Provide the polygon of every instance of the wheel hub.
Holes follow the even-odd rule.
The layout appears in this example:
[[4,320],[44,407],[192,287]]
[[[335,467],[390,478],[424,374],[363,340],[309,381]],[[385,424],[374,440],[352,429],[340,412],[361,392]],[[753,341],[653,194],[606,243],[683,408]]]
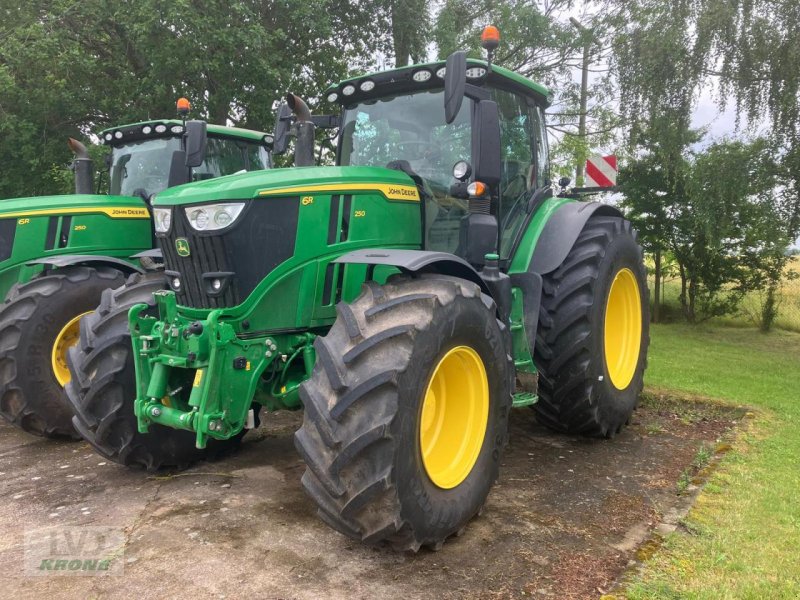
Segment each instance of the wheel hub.
[[609,377],[613,385],[620,390],[627,388],[634,376],[639,358],[642,330],[642,311],[640,289],[634,273],[629,268],[623,268],[617,272],[609,291],[606,307],[604,326],[604,352],[606,365]]
[[65,386],[72,379],[67,365],[66,358],[69,348],[76,344],[79,338],[79,322],[82,317],[93,311],[89,311],[78,315],[68,321],[55,338],[52,349],[51,356],[51,362],[53,373],[60,386]]
[[467,478],[475,464],[482,448],[488,420],[489,406],[488,379],[483,361],[475,350],[467,346],[458,346],[448,351],[435,367],[424,396],[420,417],[420,448],[425,469],[432,482],[442,489],[453,489]]

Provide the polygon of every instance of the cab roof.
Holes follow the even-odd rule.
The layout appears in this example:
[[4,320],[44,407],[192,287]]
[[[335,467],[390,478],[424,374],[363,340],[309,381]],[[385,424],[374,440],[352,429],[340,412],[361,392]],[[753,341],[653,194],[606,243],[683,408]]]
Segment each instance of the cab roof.
[[[99,135],[104,144],[112,145],[137,140],[164,137],[173,137],[183,133],[183,121],[176,119],[155,119],[102,130]],[[260,142],[267,146],[271,146],[273,139],[272,134],[243,128],[229,127],[213,124],[207,124],[207,131],[210,136],[236,138],[250,142]]]
[[[327,100],[345,105],[373,98],[378,98],[390,94],[440,88],[444,86],[444,69],[447,61],[438,61],[429,63],[412,65],[392,70],[371,73],[345,80],[328,88],[324,95]],[[493,64],[487,74],[488,63],[483,60],[467,58],[467,82],[476,85],[487,85],[516,92],[529,97],[545,107],[552,103],[552,92],[546,87],[506,68]],[[361,87],[367,80],[373,83],[372,87],[366,91]],[[344,94],[346,86],[353,86],[352,93]]]

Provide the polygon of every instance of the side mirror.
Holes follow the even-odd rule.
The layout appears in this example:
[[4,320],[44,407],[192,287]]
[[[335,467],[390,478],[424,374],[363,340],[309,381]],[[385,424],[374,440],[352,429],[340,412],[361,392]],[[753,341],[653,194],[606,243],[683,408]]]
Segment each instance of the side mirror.
[[498,108],[496,102],[489,100],[482,100],[476,104],[475,122],[472,139],[472,153],[474,165],[474,180],[484,183],[491,188],[495,188],[500,183],[501,175],[501,155],[500,126]]
[[280,103],[278,108],[274,130],[273,154],[280,155],[285,153],[289,142],[289,131],[291,126],[292,110],[286,101]]
[[462,51],[458,51],[451,54],[447,59],[446,64],[444,98],[445,121],[448,124],[452,123],[456,117],[461,107],[465,93],[466,85],[466,53]]
[[185,143],[186,161],[185,166],[191,168],[200,166],[204,162],[206,153],[207,141],[207,125],[205,121],[199,120],[186,121]]

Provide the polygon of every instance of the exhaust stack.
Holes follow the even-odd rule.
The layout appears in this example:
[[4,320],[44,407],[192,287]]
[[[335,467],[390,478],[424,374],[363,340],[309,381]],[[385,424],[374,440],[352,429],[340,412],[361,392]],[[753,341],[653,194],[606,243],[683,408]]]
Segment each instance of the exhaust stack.
[[70,137],[68,140],[68,146],[75,156],[71,167],[75,175],[75,194],[94,194],[93,186],[94,180],[93,167],[93,163],[88,153],[86,146],[77,140]]
[[291,93],[287,93],[286,100],[289,107],[293,112],[296,118],[295,166],[299,167],[308,166],[313,166],[316,164],[314,156],[315,127],[312,120],[311,112],[306,103],[298,96]]

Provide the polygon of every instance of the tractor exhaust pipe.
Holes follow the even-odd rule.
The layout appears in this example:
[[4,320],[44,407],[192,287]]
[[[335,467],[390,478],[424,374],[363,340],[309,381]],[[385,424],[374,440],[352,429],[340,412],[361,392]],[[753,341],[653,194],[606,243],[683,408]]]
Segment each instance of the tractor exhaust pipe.
[[289,107],[296,116],[295,167],[312,166],[316,164],[314,156],[315,127],[312,121],[311,112],[306,103],[298,96],[291,93],[287,93],[286,100]]
[[68,140],[68,146],[75,156],[71,167],[75,175],[75,194],[94,194],[93,185],[94,180],[93,167],[93,163],[88,153],[86,146],[79,141],[70,137]]

